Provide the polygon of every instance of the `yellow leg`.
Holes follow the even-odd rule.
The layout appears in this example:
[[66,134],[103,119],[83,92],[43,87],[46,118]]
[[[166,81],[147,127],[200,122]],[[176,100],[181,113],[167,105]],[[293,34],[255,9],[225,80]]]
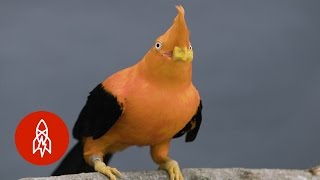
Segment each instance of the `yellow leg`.
[[181,171],[178,164],[175,160],[170,159],[164,163],[160,164],[160,165],[159,169],[166,170],[168,173],[170,177],[170,180],[182,180],[184,179]]
[[168,157],[169,145],[170,142],[166,142],[161,144],[151,146],[151,154],[152,158],[155,163],[159,164],[159,169],[165,170],[169,174],[170,180],[182,180],[184,179],[182,173],[178,164],[176,161]]
[[109,177],[110,180],[116,180],[116,176],[117,176],[121,178],[122,176],[120,172],[115,168],[110,167],[105,164],[105,163],[98,159],[97,159],[93,161],[93,166],[95,170],[96,171],[101,173]]
[[86,162],[90,165],[94,167],[95,171],[99,172],[107,176],[111,180],[116,180],[116,176],[120,177],[121,178],[122,176],[120,172],[115,168],[108,166],[103,162],[103,158],[106,153],[107,153],[106,149],[110,149],[110,152],[115,152],[120,149],[125,147],[119,147],[113,148],[112,145],[111,145],[106,142],[111,142],[107,140],[102,138],[94,140],[90,137],[84,140],[84,158]]

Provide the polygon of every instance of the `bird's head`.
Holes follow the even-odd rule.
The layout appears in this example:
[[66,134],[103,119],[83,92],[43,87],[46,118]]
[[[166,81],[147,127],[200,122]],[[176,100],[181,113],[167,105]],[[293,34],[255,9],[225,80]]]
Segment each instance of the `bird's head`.
[[178,13],[174,20],[172,25],[164,34],[157,38],[155,42],[153,47],[151,48],[149,53],[156,59],[161,60],[179,61],[186,62],[191,62],[193,58],[193,53],[191,44],[189,38],[189,32],[184,16],[184,8],[180,5],[181,6],[176,6]]
[[191,63],[193,59],[193,52],[191,44],[189,37],[189,32],[184,16],[185,15],[184,8],[180,5],[176,7],[178,13],[173,22],[170,28],[163,34],[156,39],[153,45],[144,57],[142,61],[147,70],[154,76],[160,76],[163,78],[176,79],[187,78],[191,80]]

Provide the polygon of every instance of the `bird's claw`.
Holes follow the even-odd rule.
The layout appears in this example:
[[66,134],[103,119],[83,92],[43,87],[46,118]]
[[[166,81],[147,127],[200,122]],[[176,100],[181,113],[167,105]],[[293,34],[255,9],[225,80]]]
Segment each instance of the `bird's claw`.
[[166,170],[168,172],[170,179],[171,180],[182,180],[184,179],[181,171],[178,164],[175,160],[170,160],[160,165],[159,169]]
[[308,170],[312,173],[312,174],[316,176],[320,176],[320,165],[315,167],[314,167]]
[[122,176],[120,172],[115,168],[110,167],[105,164],[104,162],[100,161],[95,161],[94,163],[94,167],[95,171],[99,172],[109,177],[110,180],[116,180],[116,176],[120,177],[121,178]]

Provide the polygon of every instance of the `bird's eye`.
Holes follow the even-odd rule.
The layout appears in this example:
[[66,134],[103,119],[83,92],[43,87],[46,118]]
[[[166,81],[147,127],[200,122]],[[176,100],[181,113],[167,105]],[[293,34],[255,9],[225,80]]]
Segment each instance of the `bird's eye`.
[[162,42],[161,41],[157,41],[154,46],[156,46],[154,47],[158,50],[161,49],[162,45]]
[[190,42],[189,47],[189,49],[192,50],[192,46]]

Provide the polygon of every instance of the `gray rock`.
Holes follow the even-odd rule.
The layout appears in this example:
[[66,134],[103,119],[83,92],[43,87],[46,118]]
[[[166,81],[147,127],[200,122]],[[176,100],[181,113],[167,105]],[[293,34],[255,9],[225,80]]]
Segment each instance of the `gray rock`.
[[[234,168],[222,169],[202,168],[197,169],[183,169],[183,173],[186,180],[320,180],[320,176],[313,176],[309,171],[305,170],[297,170],[275,169],[254,169]],[[166,172],[158,170],[160,171],[140,171],[126,172],[122,172],[123,176],[122,180],[167,180],[168,176]],[[80,179],[89,180],[107,180],[107,177],[99,173],[79,173],[81,174],[66,175],[62,176],[40,177],[36,177],[24,178],[20,180],[76,180]]]

